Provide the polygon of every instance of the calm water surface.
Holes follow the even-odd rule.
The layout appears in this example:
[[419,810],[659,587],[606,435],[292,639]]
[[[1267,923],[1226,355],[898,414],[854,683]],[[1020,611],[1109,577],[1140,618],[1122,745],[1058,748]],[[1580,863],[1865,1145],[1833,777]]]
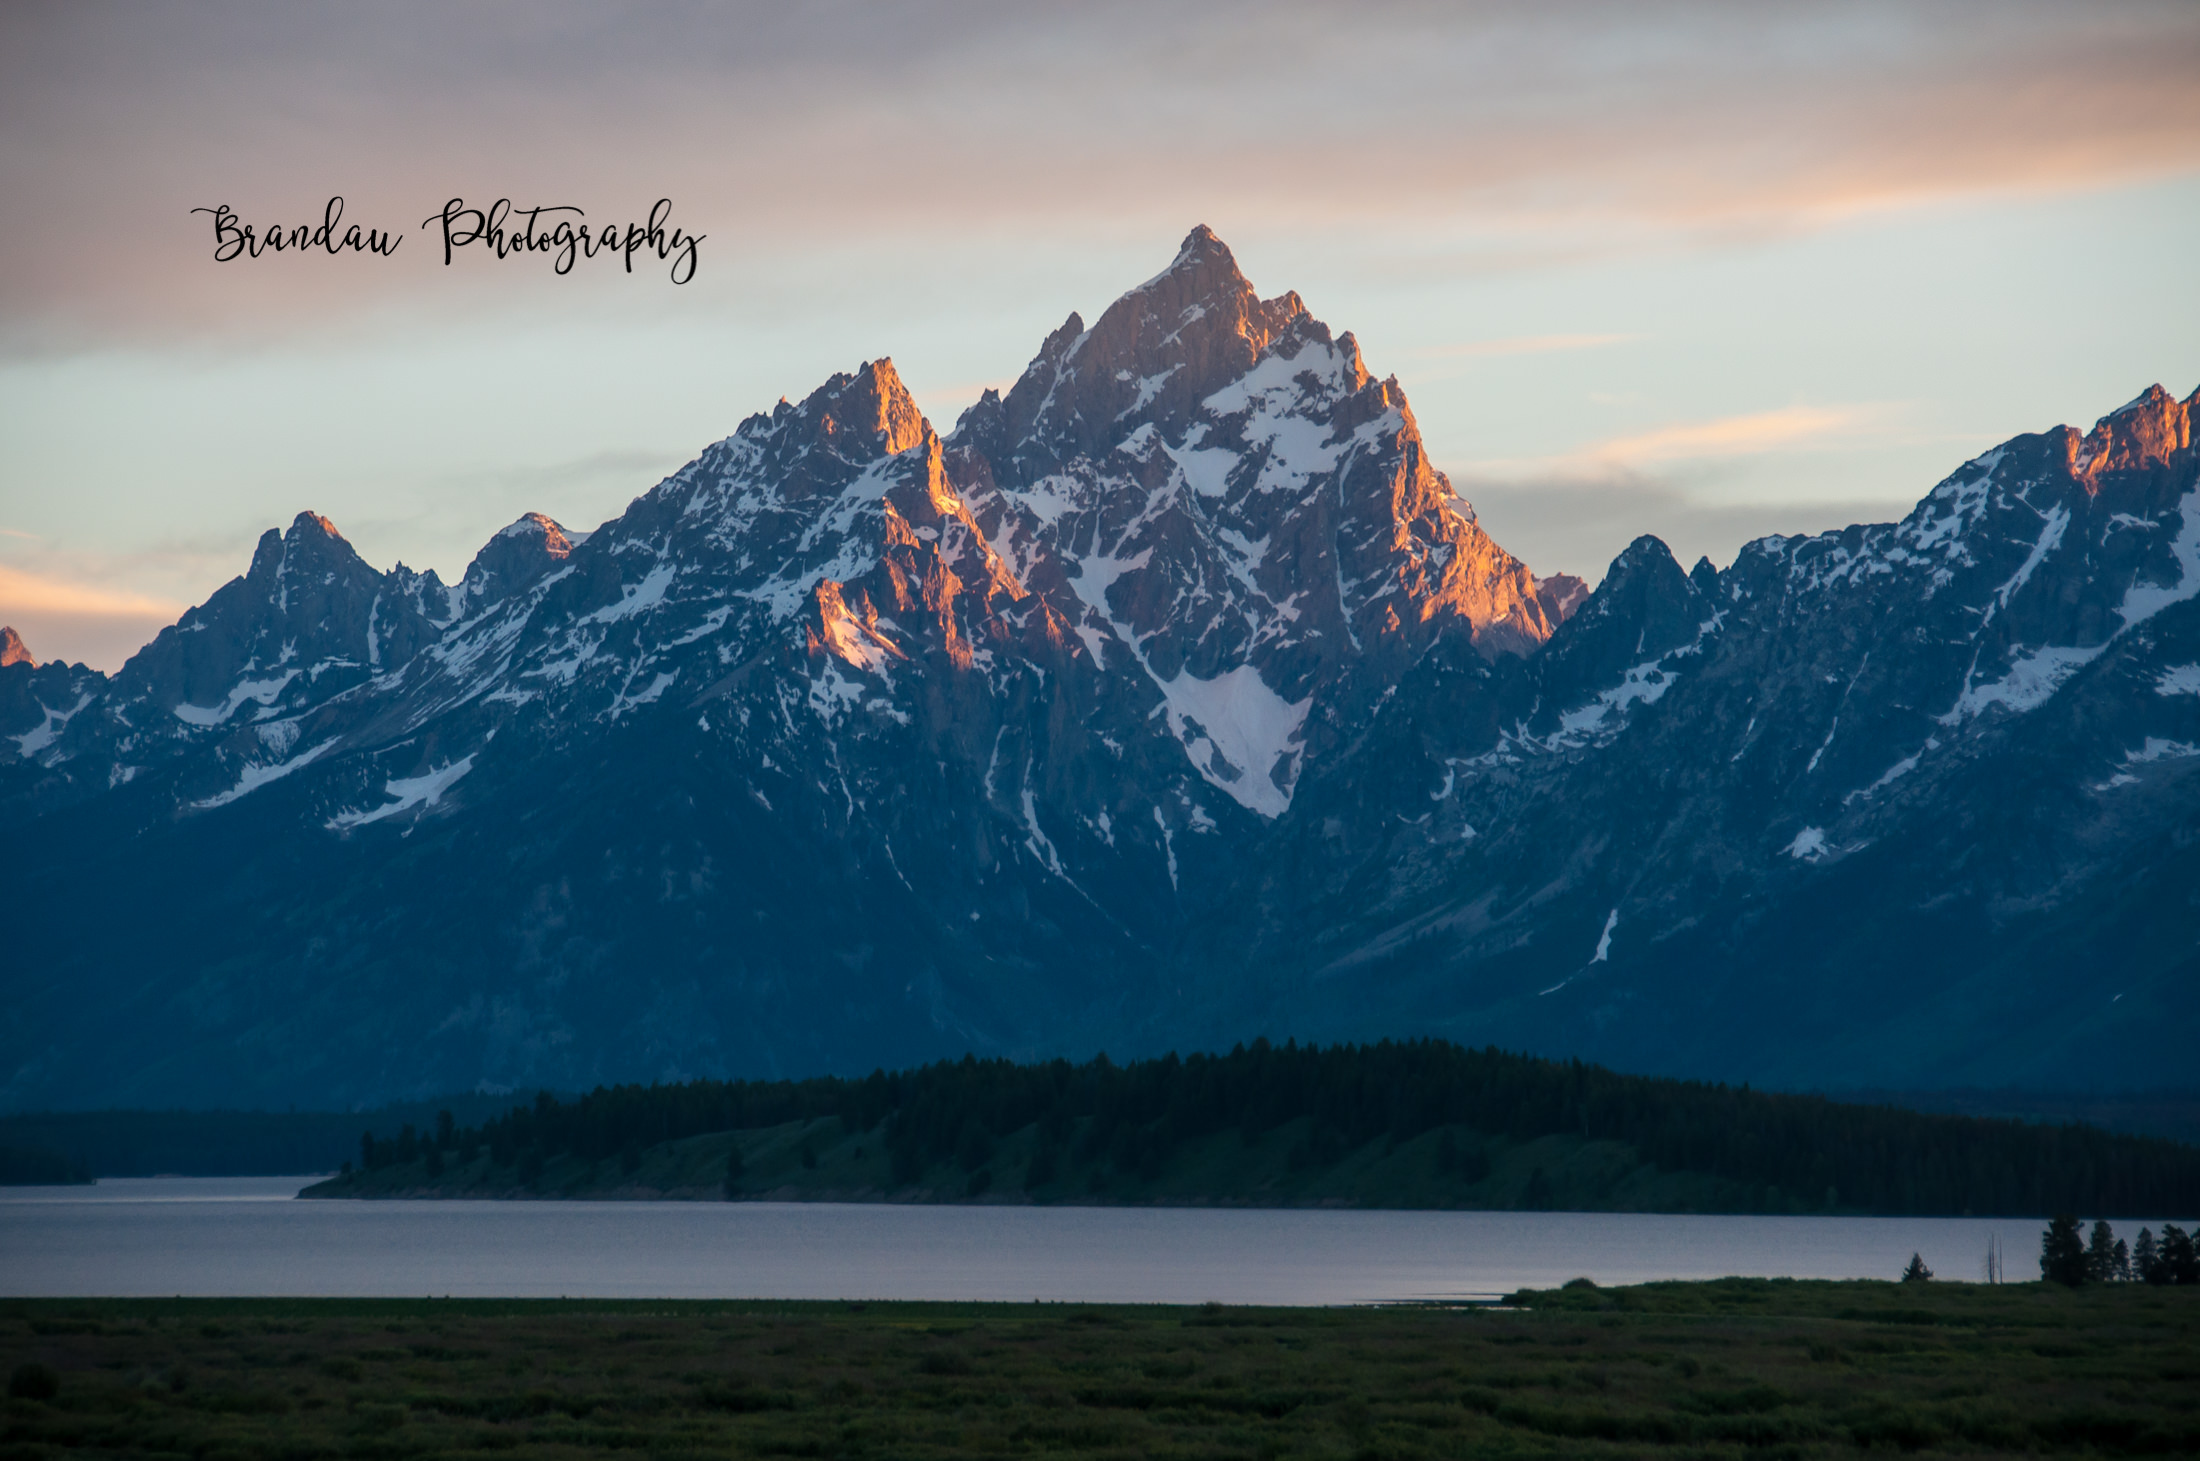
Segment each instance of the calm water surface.
[[1915,1250],[1944,1278],[1977,1278],[1990,1235],[2000,1234],[2012,1278],[2032,1270],[2041,1223],[2023,1220],[1820,1218],[1575,1214],[648,1202],[292,1201],[305,1178],[109,1179],[94,1187],[0,1189],[0,1294],[15,1296],[185,1295],[703,1297],[1314,1304],[1487,1296],[1587,1275],[1604,1284],[1731,1275],[1894,1278]]

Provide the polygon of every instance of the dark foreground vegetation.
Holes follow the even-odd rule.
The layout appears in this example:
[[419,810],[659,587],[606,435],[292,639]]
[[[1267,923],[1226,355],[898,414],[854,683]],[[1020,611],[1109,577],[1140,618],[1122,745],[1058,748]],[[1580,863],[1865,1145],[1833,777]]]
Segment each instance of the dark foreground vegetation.
[[1216,1457],[1353,1456],[1837,1456],[1868,1450],[1973,1455],[2200,1453],[2200,1292],[2188,1288],[1731,1281],[1521,1294],[1512,1310],[1409,1308],[1342,1310],[917,1304],[282,1300],[0,1301],[0,1365],[12,1379],[0,1422],[0,1454],[402,1458],[467,1455],[846,1456],[1086,1455]]
[[1181,1202],[1599,1210],[2021,1215],[2058,1212],[2200,1212],[2200,1149],[2088,1128],[1989,1120],[1615,1073],[1598,1067],[1421,1041],[1321,1048],[1257,1043],[1222,1056],[1167,1057],[1127,1065],[961,1061],[861,1079],[620,1086],[566,1101],[547,1096],[473,1127],[452,1120],[361,1143],[359,1164],[311,1195],[678,1196],[984,1201]]

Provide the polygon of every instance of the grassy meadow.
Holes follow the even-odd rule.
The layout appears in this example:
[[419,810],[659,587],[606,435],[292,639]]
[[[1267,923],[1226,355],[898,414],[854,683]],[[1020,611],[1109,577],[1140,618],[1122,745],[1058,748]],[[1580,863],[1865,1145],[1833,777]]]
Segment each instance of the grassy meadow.
[[1520,1294],[1510,1308],[1291,1309],[1135,1306],[636,1301],[74,1300],[0,1302],[0,1365],[12,1378],[0,1420],[0,1457],[399,1458],[517,1453],[542,1457],[1091,1455],[1132,1457],[1839,1456],[1866,1450],[1941,1455],[2200,1454],[2200,1289],[1729,1280]]

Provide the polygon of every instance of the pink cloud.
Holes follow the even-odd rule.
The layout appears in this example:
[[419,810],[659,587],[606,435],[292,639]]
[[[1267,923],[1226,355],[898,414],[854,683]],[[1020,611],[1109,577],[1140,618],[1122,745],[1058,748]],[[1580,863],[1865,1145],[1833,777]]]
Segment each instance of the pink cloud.
[[[1727,234],[1812,229],[1859,213],[1983,194],[2073,191],[2200,168],[2200,12],[2185,4],[1748,6],[1715,4],[1438,8],[1125,4],[1058,9],[965,2],[906,7],[749,5],[611,12],[577,4],[312,10],[262,3],[183,11],[97,6],[11,9],[0,21],[0,184],[25,215],[68,224],[21,232],[0,277],[0,322],[18,345],[311,330],[389,310],[501,308],[546,296],[664,300],[618,276],[554,282],[543,260],[442,266],[418,222],[449,196],[574,203],[624,219],[666,194],[707,238],[697,288],[767,296],[789,262],[1020,235],[1044,249],[1176,234],[1196,218],[1233,230],[1379,231],[1380,248],[1478,270]],[[351,218],[409,228],[393,260],[278,258],[218,266],[192,207],[227,202],[249,219],[313,220],[330,192],[345,194]]]

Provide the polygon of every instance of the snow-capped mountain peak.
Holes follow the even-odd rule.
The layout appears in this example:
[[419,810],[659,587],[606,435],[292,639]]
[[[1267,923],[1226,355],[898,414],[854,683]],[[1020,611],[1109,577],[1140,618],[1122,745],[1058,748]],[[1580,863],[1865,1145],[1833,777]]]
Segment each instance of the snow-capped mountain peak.
[[[1290,292],[1263,300],[1212,231],[1196,228],[1159,275],[1049,335],[1008,392],[986,394],[942,440],[883,357],[753,416],[589,534],[531,512],[491,536],[460,579],[366,565],[326,519],[303,513],[114,676],[33,660],[0,634],[0,847],[43,919],[10,953],[43,973],[0,1072],[0,1096],[44,1102],[93,1066],[234,1080],[240,1045],[267,1071],[394,1070],[418,1090],[897,1063],[949,1053],[1443,1033],[1730,1075],[1820,1081],[1929,1050],[1950,1079],[2174,1067],[2153,1032],[2189,1029],[2200,730],[2200,465],[2187,401],[2154,387],[2092,428],[2019,436],[1959,467],[1901,520],[1747,544],[1724,573],[1638,538],[1597,584],[1533,572],[1494,543],[1430,459],[1404,391]],[[208,1100],[206,1091],[121,1085],[100,1099]],[[100,918],[114,887],[129,887],[143,917]]]

